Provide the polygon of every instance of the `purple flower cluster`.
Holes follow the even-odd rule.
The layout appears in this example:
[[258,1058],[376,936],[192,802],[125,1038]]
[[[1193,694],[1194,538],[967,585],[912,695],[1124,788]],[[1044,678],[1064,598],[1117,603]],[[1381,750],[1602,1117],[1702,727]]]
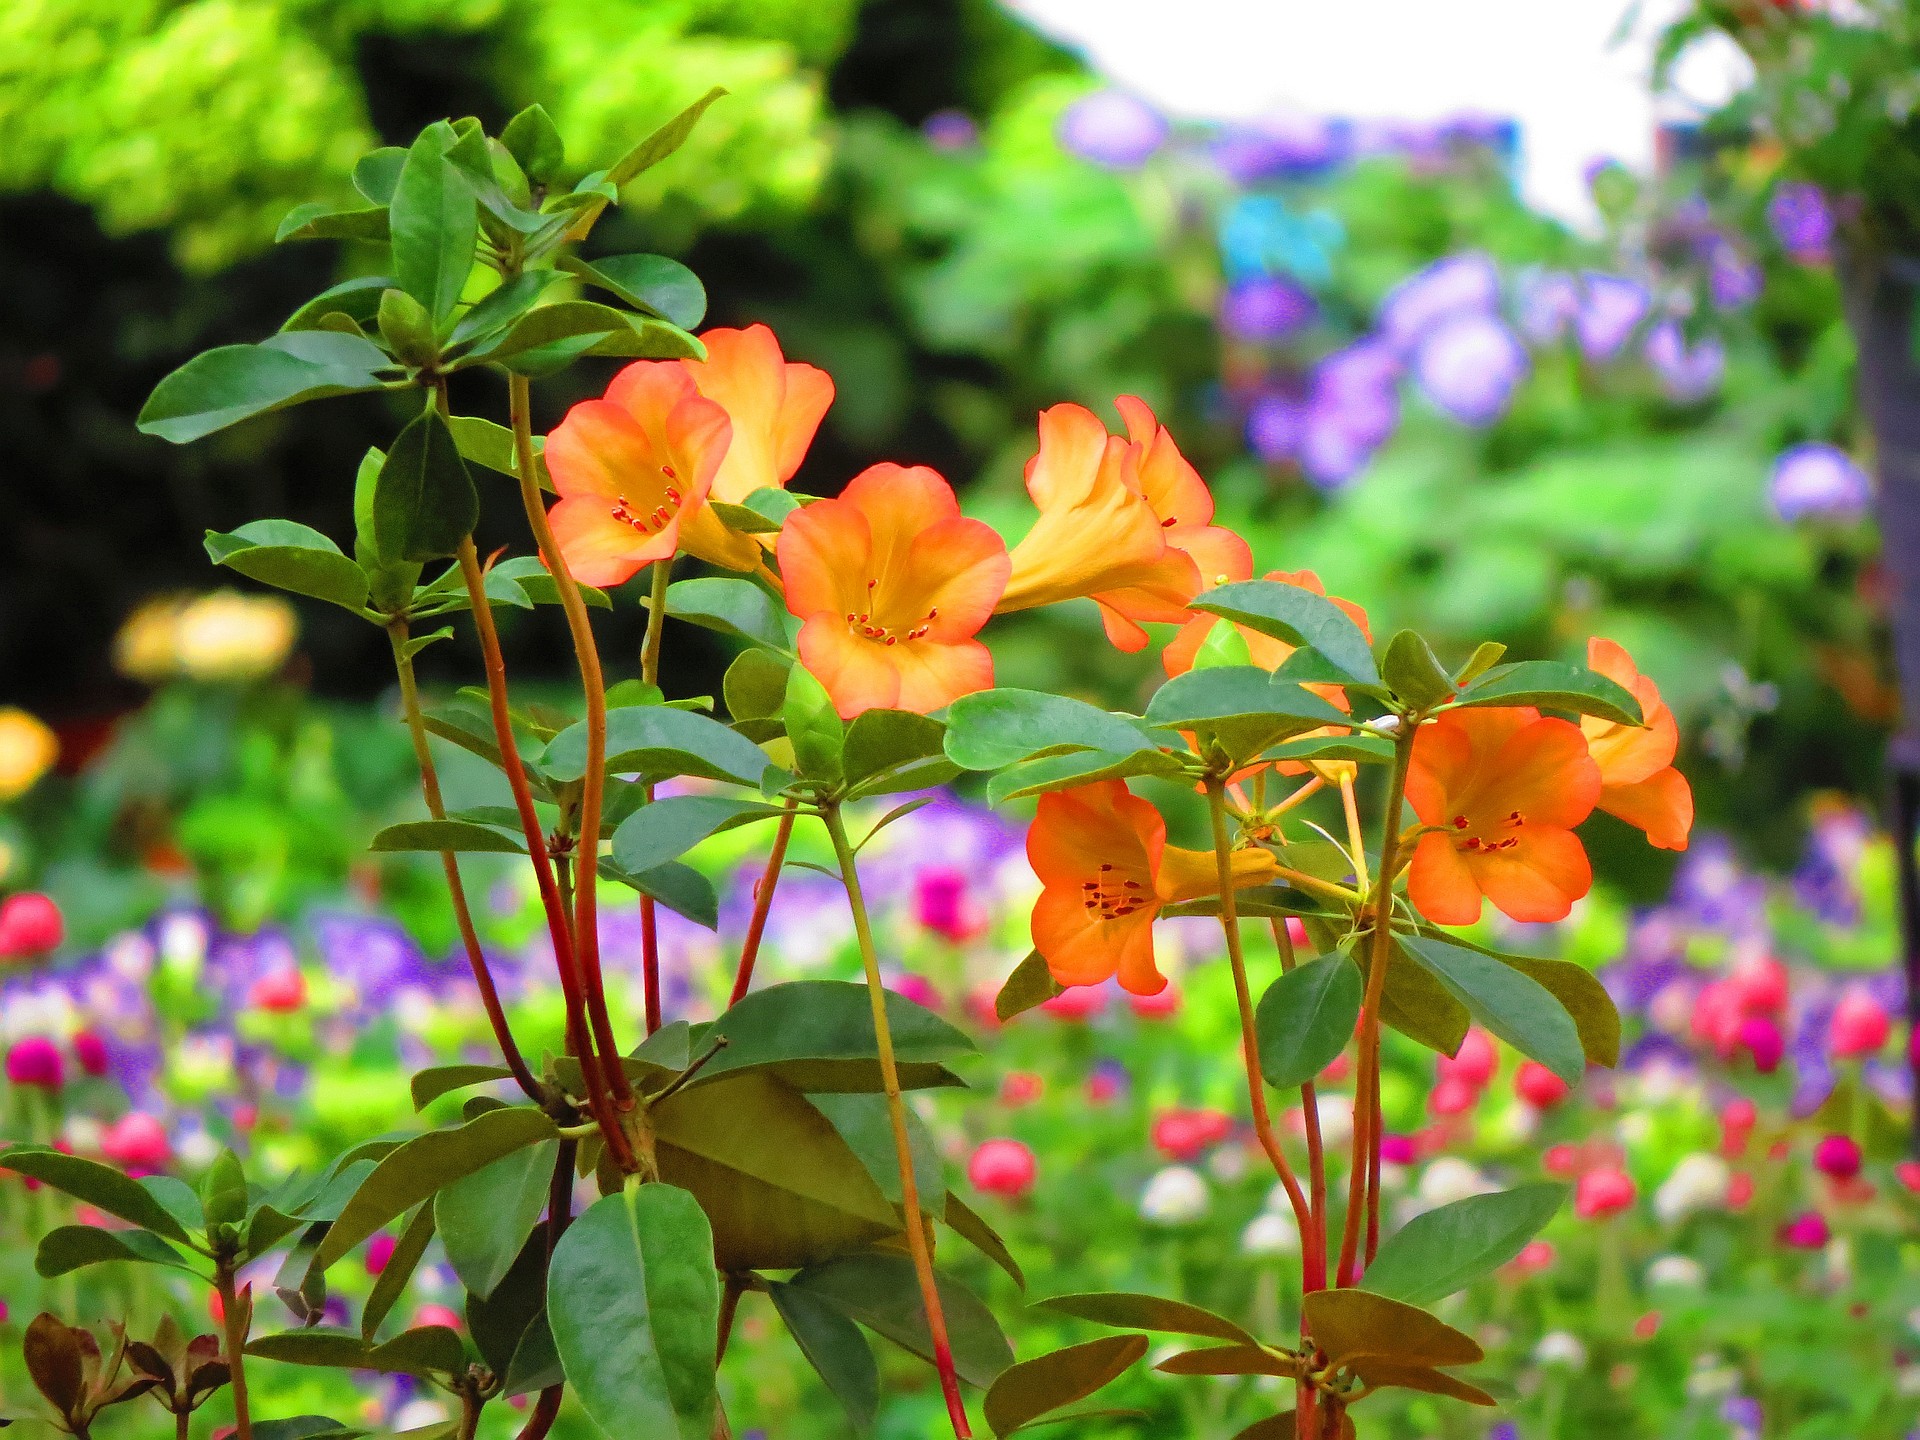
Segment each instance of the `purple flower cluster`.
[[1862,518],[1871,504],[1872,488],[1866,472],[1843,451],[1828,443],[1814,442],[1793,446],[1776,460],[1769,483],[1769,497],[1775,513],[1784,521],[1807,519],[1852,523]]

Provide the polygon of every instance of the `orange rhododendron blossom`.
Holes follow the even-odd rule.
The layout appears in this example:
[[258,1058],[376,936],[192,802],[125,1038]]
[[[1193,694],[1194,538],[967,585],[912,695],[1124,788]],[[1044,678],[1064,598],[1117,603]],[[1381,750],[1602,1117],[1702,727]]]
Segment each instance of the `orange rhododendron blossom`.
[[1628,689],[1641,704],[1645,727],[1635,727],[1584,716],[1581,725],[1603,785],[1596,807],[1642,830],[1654,847],[1680,851],[1686,849],[1694,811],[1690,782],[1672,765],[1678,743],[1677,723],[1653,681],[1640,674],[1628,653],[1615,642],[1595,637],[1589,641],[1588,667]]
[[670,558],[678,548],[683,518],[700,511],[729,444],[730,422],[723,408],[697,394],[692,377],[675,363],[639,362],[620,371],[603,398],[576,403],[548,437],[544,456],[561,500],[550,511],[552,530],[575,580],[599,587],[621,584],[650,562]]
[[[702,396],[722,406],[732,422],[731,442],[711,488],[710,500],[739,505],[758,489],[783,488],[799,467],[835,392],[832,378],[814,366],[786,360],[776,337],[766,325],[756,324],[744,329],[713,328],[700,337],[709,351],[706,361],[654,362],[684,367]],[[730,568],[748,570],[759,567],[763,546],[771,547],[771,537],[732,531],[709,509],[690,517],[683,529],[682,547],[699,557]]]
[[[1215,854],[1165,845],[1165,822],[1153,804],[1130,793],[1124,782],[1115,779],[1042,795],[1026,841],[1029,862],[1044,886],[1031,917],[1032,940],[1056,982],[1067,986],[1100,984],[1117,973],[1122,988],[1139,995],[1157,994],[1168,982],[1156,967],[1152,926],[1165,904],[1219,893]],[[1266,882],[1276,873],[1273,857],[1263,849],[1233,851],[1232,871],[1235,888]]]
[[1418,839],[1409,874],[1408,896],[1429,921],[1451,925],[1472,924],[1480,917],[1482,896],[1510,918],[1528,923],[1560,920],[1591,887],[1591,865],[1573,828],[1587,818],[1599,797],[1602,779],[1579,727],[1525,707],[1450,710],[1422,727],[1416,737],[1405,794],[1422,824],[1441,828]]
[[825,687],[843,719],[871,708],[896,708],[925,713],[993,683],[992,661],[986,647],[973,638],[988,619],[1007,582],[1010,564],[1004,543],[991,526],[962,516],[950,485],[931,468],[879,464],[855,477],[838,498],[819,501],[789,515],[778,541],[777,552],[789,610],[803,621],[798,648],[803,664]]
[[1013,550],[1013,573],[998,610],[1008,612],[1090,595],[1098,603],[1109,639],[1119,648],[1134,652],[1148,643],[1142,622],[1179,623],[1186,618],[1186,604],[1206,585],[1251,574],[1251,556],[1243,539],[1211,523],[1214,507],[1207,487],[1145,404],[1130,395],[1115,402],[1128,423],[1131,439],[1110,436],[1100,419],[1079,405],[1059,404],[1040,414],[1040,447],[1026,467],[1027,488],[1040,512],[1033,527]]

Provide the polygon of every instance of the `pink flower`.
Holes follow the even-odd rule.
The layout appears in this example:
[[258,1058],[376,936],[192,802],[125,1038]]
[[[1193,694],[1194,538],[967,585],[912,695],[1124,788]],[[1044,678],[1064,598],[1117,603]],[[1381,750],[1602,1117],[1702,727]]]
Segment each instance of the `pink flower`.
[[1151,1123],[1152,1144],[1171,1161],[1191,1162],[1208,1149],[1226,1139],[1232,1133],[1233,1123],[1230,1117],[1220,1111],[1176,1109],[1162,1113]]
[[1911,1193],[1920,1194],[1920,1161],[1906,1160],[1897,1163],[1894,1167],[1894,1174],[1901,1185]]
[[1498,1061],[1497,1051],[1488,1033],[1476,1027],[1468,1031],[1455,1056],[1438,1056],[1437,1071],[1442,1080],[1457,1079],[1476,1088],[1486,1085],[1496,1072]]
[[288,965],[256,978],[249,989],[248,1003],[253,1008],[272,1013],[286,1014],[296,1012],[304,1007],[307,1001],[307,986],[303,973],[296,967]]
[[1749,1051],[1756,1069],[1763,1074],[1771,1074],[1777,1069],[1784,1055],[1785,1043],[1781,1030],[1775,1022],[1762,1016],[1752,1016],[1740,1022],[1737,1033],[1739,1047]]
[[1089,986],[1068,986],[1061,994],[1044,1002],[1041,1008],[1056,1018],[1067,1022],[1083,1022],[1101,1013],[1105,1008],[1108,998],[1106,987],[1097,985]]
[[913,972],[903,972],[888,981],[886,988],[927,1009],[938,1010],[941,1006],[941,995],[925,977]]
[[1830,1230],[1825,1218],[1815,1211],[1807,1211],[1782,1226],[1778,1234],[1781,1243],[1791,1248],[1802,1249],[1819,1249],[1826,1245],[1830,1237]]
[[1032,1072],[1012,1071],[1003,1078],[1000,1089],[1000,1101],[1010,1108],[1018,1108],[1038,1101],[1044,1093],[1044,1082],[1041,1076]]
[[1515,1092],[1522,1100],[1538,1109],[1545,1110],[1561,1102],[1570,1092],[1570,1088],[1565,1081],[1541,1064],[1529,1060],[1522,1063],[1515,1077]]
[[1850,1180],[1858,1174],[1862,1165],[1861,1147],[1851,1137],[1841,1134],[1829,1134],[1819,1141],[1814,1152],[1814,1166],[1823,1174],[1840,1181]]
[[1634,1337],[1642,1341],[1650,1341],[1657,1335],[1661,1320],[1661,1312],[1653,1309],[1637,1319],[1632,1328]]
[[163,1170],[171,1157],[171,1148],[166,1129],[156,1117],[142,1111],[130,1111],[109,1125],[102,1134],[100,1141],[101,1154],[132,1174],[155,1173]]
[[95,1032],[82,1029],[73,1036],[70,1043],[76,1060],[85,1074],[96,1078],[106,1075],[110,1067],[110,1057],[104,1040]]
[[1604,1219],[1633,1206],[1637,1192],[1633,1180],[1622,1170],[1610,1168],[1592,1170],[1581,1177],[1576,1185],[1574,1205],[1576,1214],[1582,1219]]
[[1729,1158],[1734,1158],[1743,1153],[1758,1117],[1757,1107],[1752,1100],[1742,1096],[1729,1101],[1721,1112],[1722,1136],[1721,1153]]
[[1030,1191],[1036,1179],[1037,1167],[1033,1153],[1026,1145],[1013,1139],[997,1138],[984,1141],[977,1147],[968,1163],[968,1177],[971,1184],[983,1193],[994,1194],[1010,1199],[1018,1199]]
[[1311,953],[1311,942],[1302,920],[1295,916],[1288,916],[1285,922],[1289,939],[1297,952]]
[[1512,1273],[1519,1276],[1535,1274],[1550,1268],[1556,1258],[1556,1251],[1550,1242],[1535,1240],[1526,1244],[1506,1267]]
[[916,918],[921,926],[955,943],[963,942],[982,933],[986,927],[986,918],[971,898],[969,881],[966,873],[956,868],[935,866],[920,870],[915,877],[914,905]]
[[1744,1208],[1753,1198],[1756,1188],[1756,1183],[1751,1173],[1743,1171],[1734,1173],[1729,1183],[1727,1194],[1727,1206],[1729,1210],[1738,1210]]
[[1481,1093],[1478,1087],[1457,1076],[1446,1076],[1437,1082],[1430,1094],[1428,1104],[1430,1112],[1437,1116],[1453,1116],[1463,1114],[1471,1110],[1478,1101]]
[[420,1306],[414,1313],[411,1324],[412,1328],[431,1326],[440,1326],[457,1330],[462,1328],[461,1316],[448,1306],[429,1302]]
[[1772,955],[1760,954],[1745,960],[1734,967],[1727,982],[1747,1013],[1781,1014],[1785,1009],[1789,998],[1789,974],[1784,964]]
[[1829,1048],[1834,1058],[1854,1058],[1872,1055],[1883,1047],[1891,1033],[1891,1020],[1886,1010],[1864,990],[1850,987],[1837,1003],[1830,1020],[1828,1035]]
[[1563,1142],[1549,1147],[1542,1157],[1543,1168],[1547,1174],[1562,1178],[1571,1177],[1579,1171],[1581,1164],[1580,1153],[1575,1146]]
[[1410,1165],[1417,1159],[1418,1146],[1413,1136],[1389,1133],[1381,1135],[1380,1150],[1382,1162],[1387,1164]]
[[377,1275],[383,1272],[389,1263],[397,1247],[397,1241],[393,1235],[384,1231],[376,1233],[369,1241],[364,1259],[364,1265],[368,1275]]
[[0,960],[14,960],[38,957],[56,949],[64,940],[64,921],[60,910],[51,898],[40,892],[21,892],[0,902]]
[[1688,1026],[1695,1039],[1709,1045],[1724,1058],[1730,1058],[1737,1046],[1740,1026],[1744,1017],[1738,994],[1727,980],[1716,980],[1703,987],[1695,999]]
[[1177,985],[1170,983],[1154,995],[1143,995],[1129,992],[1126,998],[1131,1009],[1142,1019],[1157,1020],[1170,1018],[1178,1013],[1181,1007],[1181,991]]
[[5,1067],[8,1081],[15,1085],[57,1090],[64,1084],[64,1063],[59,1049],[52,1041],[40,1036],[28,1036],[15,1043],[7,1053]]

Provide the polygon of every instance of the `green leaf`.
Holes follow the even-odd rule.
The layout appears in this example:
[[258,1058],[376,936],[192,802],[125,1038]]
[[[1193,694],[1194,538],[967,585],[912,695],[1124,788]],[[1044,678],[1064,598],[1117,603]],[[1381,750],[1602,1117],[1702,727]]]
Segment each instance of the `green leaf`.
[[879,1374],[870,1345],[857,1325],[835,1306],[802,1288],[778,1280],[769,1285],[769,1294],[784,1324],[805,1358],[845,1410],[856,1435],[871,1435],[879,1406]]
[[1583,666],[1554,661],[1531,661],[1495,666],[1460,692],[1456,703],[1461,707],[1494,706],[1537,706],[1595,716],[1621,724],[1638,726],[1645,722],[1637,699],[1625,688]]
[[1435,976],[1409,956],[1401,946],[1395,944],[1390,954],[1382,1002],[1382,1021],[1430,1049],[1449,1056],[1456,1054],[1473,1020],[1470,1011]]
[[781,807],[723,796],[702,795],[666,797],[640,807],[614,831],[612,852],[615,863],[625,872],[645,871],[675,859],[713,835],[758,820],[776,817],[782,813]]
[[154,1175],[141,1177],[138,1183],[154,1197],[179,1223],[188,1234],[205,1228],[205,1216],[197,1193],[183,1181],[171,1176]]
[[564,163],[564,141],[553,121],[541,105],[535,103],[515,115],[501,132],[500,140],[529,180],[537,184],[546,184],[555,177]]
[[1390,639],[1382,661],[1381,670],[1384,680],[1401,699],[1421,710],[1430,709],[1455,695],[1454,683],[1424,638],[1412,630],[1400,630]]
[[1077,750],[1064,754],[1049,755],[1016,764],[997,773],[988,783],[989,804],[997,807],[1015,799],[1106,780],[1145,776],[1175,778],[1188,773],[1179,759],[1163,750],[1149,749],[1120,754],[1101,750]]
[[86,1266],[114,1261],[167,1265],[189,1270],[183,1256],[159,1237],[142,1230],[110,1230],[88,1225],[68,1225],[54,1228],[40,1238],[35,1255],[34,1266],[36,1273],[45,1278],[52,1278]]
[[1555,997],[1572,1018],[1588,1061],[1609,1068],[1618,1064],[1621,1040],[1621,1017],[1606,989],[1592,973],[1574,962],[1503,954],[1496,958],[1535,981]]
[[764,719],[778,714],[784,701],[791,662],[767,651],[749,648],[738,655],[727,669],[723,682],[723,696],[729,713],[735,721]]
[[546,1203],[559,1144],[556,1139],[521,1148],[439,1189],[433,1200],[435,1224],[449,1262],[469,1293],[488,1298],[513,1264],[541,1216]]
[[1336,953],[1316,957],[1277,978],[1261,997],[1256,1013],[1260,1068],[1268,1084],[1284,1091],[1312,1081],[1337,1058],[1352,1038],[1363,1000],[1364,982],[1359,970],[1345,954]]
[[949,758],[966,770],[996,770],[1019,761],[1080,750],[1104,751],[1116,756],[1157,748],[1157,743],[1134,717],[1108,712],[1068,697],[1017,689],[996,689],[963,696],[949,707],[945,748]]
[[541,1111],[528,1107],[509,1107],[483,1113],[459,1127],[418,1136],[388,1153],[361,1182],[317,1249],[309,1273],[321,1273],[379,1229],[444,1186],[507,1155],[555,1136],[555,1123]]
[[1408,954],[1425,968],[1490,1031],[1551,1070],[1570,1085],[1579,1083],[1584,1073],[1585,1057],[1578,1030],[1571,1016],[1554,995],[1530,977],[1478,951],[1427,937],[1403,936],[1400,942]]
[[472,186],[446,154],[452,143],[450,127],[439,121],[423,130],[410,147],[398,173],[389,208],[394,271],[401,287],[424,307],[438,325],[453,313],[473,267],[478,236],[478,209]]
[[1153,695],[1143,719],[1150,727],[1194,733],[1202,744],[1215,743],[1236,759],[1249,759],[1279,740],[1329,726],[1347,727],[1351,717],[1302,686],[1274,680],[1269,672],[1252,666],[1214,668],[1188,672],[1167,682]]
[[403,1293],[435,1233],[434,1205],[423,1201],[414,1210],[400,1234],[386,1264],[375,1279],[362,1310],[361,1331],[362,1339],[371,1340]]
[[14,1145],[0,1151],[0,1166],[32,1179],[116,1217],[178,1243],[190,1244],[190,1237],[170,1210],[137,1182],[112,1167],[37,1145]]
[[989,1258],[1024,1291],[1027,1278],[998,1232],[956,1194],[950,1190],[946,1195],[942,1218],[949,1227]]
[[1309,1334],[1336,1368],[1367,1356],[1383,1357],[1402,1364],[1429,1366],[1469,1364],[1484,1358],[1482,1348],[1471,1338],[1416,1307],[1362,1289],[1346,1288],[1314,1292],[1303,1300],[1303,1318]]
[[385,146],[363,155],[356,163],[352,175],[353,187],[372,204],[384,208],[390,204],[409,153],[405,147]]
[[244,1354],[286,1363],[325,1368],[371,1368],[369,1357],[372,1348],[358,1333],[334,1327],[317,1326],[294,1331],[255,1336],[244,1348]]
[[280,1420],[255,1421],[252,1428],[255,1440],[334,1440],[338,1437],[352,1437],[365,1433],[356,1428],[324,1416],[304,1415]]
[[[535,270],[525,272],[506,280],[471,306],[455,324],[449,337],[449,346],[461,346],[483,338],[513,323],[528,312],[558,277],[558,273],[551,270]],[[511,446],[511,432],[507,431],[508,441]]]
[[242,1165],[231,1149],[223,1149],[203,1175],[198,1190],[208,1225],[238,1225],[244,1218],[248,1209],[249,1189]]
[[[513,432],[506,427],[478,416],[453,416],[447,422],[462,456],[473,463],[509,476],[517,476]],[[536,477],[542,490],[553,491],[553,484],[543,456],[544,436],[533,436]]]
[[[877,1050],[870,1000],[864,983],[823,980],[788,982],[753,991],[709,1025],[695,1028],[693,1044],[701,1050],[723,1035],[729,1042],[690,1082],[696,1088],[741,1070],[771,1067],[788,1083],[808,1093],[876,1090]],[[889,990],[884,997],[902,1087],[915,1088],[954,1083],[943,1062],[975,1051],[967,1036],[927,1008]]]
[[231,533],[206,532],[205,547],[211,559],[253,579],[286,591],[327,601],[358,611],[368,599],[368,581],[363,571],[326,536],[304,525],[289,520],[270,519],[252,522]]
[[377,852],[422,851],[440,853],[525,853],[525,843],[495,828],[465,820],[446,819],[406,822],[386,827],[373,838],[369,848]]
[[[666,706],[640,706],[615,709],[607,714],[606,767],[611,774],[636,773],[653,780],[682,775],[726,781],[757,787],[769,763],[766,753],[729,727],[706,716]],[[569,726],[550,741],[539,763],[544,772],[557,781],[576,781],[585,776],[587,736],[584,722]]]
[[849,786],[931,757],[942,757],[945,727],[938,721],[916,713],[890,709],[866,709],[848,724],[842,746],[842,771]]
[[1231,1344],[1186,1351],[1171,1356],[1155,1365],[1154,1369],[1164,1373],[1180,1375],[1248,1375],[1295,1376],[1298,1369],[1262,1345]]
[[607,170],[605,178],[615,188],[623,187],[636,176],[667,158],[681,147],[707,108],[728,92],[722,87],[716,86],[632,148]]
[[543,1226],[530,1237],[506,1275],[486,1298],[469,1293],[466,1299],[467,1330],[484,1361],[497,1375],[505,1376],[536,1317],[544,1310],[548,1248]]
[[415,1111],[423,1110],[436,1099],[458,1090],[503,1079],[509,1078],[512,1072],[504,1066],[485,1064],[453,1064],[422,1069],[412,1077],[410,1089]]
[[636,308],[666,320],[688,332],[698,326],[706,313],[707,297],[701,281],[689,268],[677,261],[659,255],[635,254],[605,257],[591,262],[572,255],[560,258],[559,265],[589,283],[609,291]]
[[527,311],[501,334],[471,350],[461,363],[519,361],[512,368],[531,374],[544,374],[574,355],[585,354],[652,359],[705,358],[705,348],[697,339],[667,322],[587,301],[564,300]]
[[996,1018],[1003,1024],[1063,993],[1065,988],[1055,980],[1045,960],[1035,949],[1023,959],[1008,976],[996,995],[994,1005]]
[[317,295],[294,311],[280,327],[283,332],[319,328],[319,320],[330,314],[344,314],[362,325],[374,322],[383,292],[394,284],[391,278],[384,276],[362,276],[340,282]]
[[[883,1093],[862,1093],[824,1093],[807,1096],[809,1103],[824,1115],[886,1201],[896,1208],[905,1205],[889,1105]],[[935,1139],[918,1114],[908,1108],[905,1118],[921,1213],[937,1217],[942,1213],[947,1190],[944,1169]],[[897,1221],[887,1228],[897,1229]]]
[[666,1183],[639,1185],[600,1199],[572,1223],[555,1248],[550,1269],[549,1320],[563,1368],[584,1410],[610,1440],[710,1440],[716,1404],[715,1373],[719,1294],[709,1223],[691,1193]]
[[383,241],[389,238],[389,215],[384,207],[337,209],[328,202],[307,202],[295,207],[282,219],[276,230],[275,242],[321,239],[343,239],[373,242]]
[[1121,1375],[1145,1354],[1150,1343],[1144,1334],[1107,1336],[1010,1366],[995,1379],[987,1394],[983,1413],[996,1436],[1005,1436],[1052,1411],[1087,1398]]
[[260,344],[224,346],[200,353],[163,379],[149,397],[138,418],[137,429],[175,443],[185,443],[253,417],[306,401],[379,388],[378,372],[392,365],[384,353],[366,339],[329,331],[305,330],[279,334]]
[[1453,682],[1458,687],[1465,687],[1499,663],[1507,647],[1497,642],[1483,642],[1453,676]]
[[396,438],[380,470],[373,497],[373,537],[382,561],[421,561],[452,556],[478,523],[478,495],[449,427],[437,410],[427,410],[410,422]]
[[667,588],[667,615],[777,651],[792,652],[783,614],[762,587],[748,580],[729,577],[706,577],[675,582]]
[[712,931],[718,928],[718,898],[712,882],[690,866],[677,862],[671,862],[637,874],[622,871],[603,858],[599,867],[602,876],[628,885],[684,917]]
[[[846,1256],[801,1271],[791,1282],[922,1359],[931,1361],[931,1342],[913,1265],[905,1253],[873,1251]],[[973,1293],[948,1276],[936,1275],[936,1285],[948,1327],[954,1365],[961,1379],[984,1389],[1013,1362],[1012,1350],[991,1313]]]
[[376,316],[378,330],[387,347],[399,360],[412,367],[428,367],[438,359],[439,345],[433,318],[418,301],[401,289],[395,288],[383,292]]
[[1270,761],[1351,761],[1361,763],[1386,764],[1392,761],[1394,750],[1393,742],[1383,736],[1360,730],[1346,736],[1309,736],[1285,742],[1266,752],[1261,758]]
[[1040,1307],[1112,1327],[1202,1336],[1258,1346],[1258,1340],[1236,1322],[1195,1305],[1143,1294],[1122,1292],[1072,1293],[1037,1302]]
[[1193,658],[1191,669],[1197,670],[1227,666],[1244,666],[1252,664],[1251,651],[1244,634],[1230,622],[1216,619]]
[[789,670],[781,717],[800,772],[805,778],[836,782],[843,778],[841,757],[845,736],[845,724],[823,685],[802,665],[796,664]]
[[1498,1402],[1486,1390],[1430,1366],[1400,1364],[1380,1357],[1362,1357],[1353,1364],[1354,1371],[1370,1389],[1401,1388],[1459,1399],[1482,1406],[1493,1406]]
[[1301,587],[1276,581],[1251,580],[1218,586],[1194,600],[1191,609],[1218,615],[1265,635],[1314,650],[1337,670],[1343,680],[1376,687],[1381,679],[1365,635],[1346,613],[1325,597]]
[[1466,1287],[1470,1283],[1511,1260],[1548,1223],[1568,1196],[1568,1186],[1542,1181],[1502,1192],[1470,1196],[1418,1215],[1382,1243],[1362,1282],[1366,1290],[1414,1305],[1431,1303]]
[[707,503],[714,516],[727,528],[743,534],[755,535],[776,534],[783,528],[780,523],[745,505],[715,501],[710,498]]
[[368,1351],[366,1363],[370,1367],[387,1373],[460,1375],[466,1372],[468,1365],[466,1350],[457,1331],[445,1325],[427,1325],[410,1328]]

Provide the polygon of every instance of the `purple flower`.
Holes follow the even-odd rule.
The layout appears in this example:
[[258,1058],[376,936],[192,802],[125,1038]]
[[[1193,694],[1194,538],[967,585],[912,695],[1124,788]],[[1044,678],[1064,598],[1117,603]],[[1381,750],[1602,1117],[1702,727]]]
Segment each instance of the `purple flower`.
[[969,115],[959,109],[943,109],[928,116],[922,124],[922,133],[934,148],[946,151],[957,151],[969,149],[977,142],[979,134],[978,125]]
[[1440,322],[1461,313],[1491,315],[1499,304],[1499,275],[1493,259],[1484,253],[1469,252],[1440,259],[1398,283],[1381,302],[1376,317],[1378,328],[1399,353],[1410,351]]
[[1843,451],[1829,444],[1811,441],[1790,448],[1776,460],[1769,483],[1769,494],[1776,516],[1789,522],[1808,517],[1847,523],[1861,519],[1871,503],[1871,484],[1865,472]]
[[1424,394],[1443,411],[1465,424],[1485,427],[1500,418],[1509,406],[1516,388],[1529,371],[1528,356],[1517,338],[1503,322],[1489,314],[1461,313],[1436,326],[1421,343],[1414,359],[1414,375]]
[[1764,936],[1768,930],[1765,913],[1766,887],[1764,879],[1745,870],[1727,837],[1716,833],[1695,834],[1676,868],[1670,898],[1682,918],[1693,927],[1734,937]]
[[396,922],[377,917],[339,913],[318,915],[312,925],[315,944],[328,973],[352,987],[359,1008],[369,1011],[383,1008],[402,987],[427,979],[429,967],[424,955]]
[[1649,335],[1644,348],[1645,358],[1661,380],[1663,390],[1669,399],[1684,405],[1697,404],[1719,389],[1725,371],[1726,355],[1724,344],[1715,336],[1705,336],[1690,348],[1677,320],[1667,319],[1657,324]]
[[1758,1436],[1763,1425],[1764,1413],[1760,1402],[1755,1398],[1735,1395],[1725,1400],[1720,1409],[1720,1418],[1732,1425],[1745,1437]]
[[1849,927],[1859,924],[1862,901],[1855,880],[1862,854],[1871,836],[1871,827],[1859,810],[1843,805],[1816,814],[1800,864],[1792,876],[1791,887],[1797,903],[1827,924]]
[[1158,111],[1136,97],[1111,89],[1096,92],[1072,104],[1062,115],[1056,135],[1063,150],[1110,170],[1131,170],[1141,166],[1159,150],[1169,137],[1168,121]]
[[1258,397],[1249,409],[1246,424],[1247,443],[1254,453],[1267,462],[1278,462],[1292,458],[1297,454],[1305,429],[1306,409],[1296,398],[1281,393],[1267,393]]
[[1768,223],[1782,246],[1793,259],[1804,264],[1826,263],[1836,227],[1833,213],[1822,191],[1816,186],[1803,182],[1786,182],[1777,187],[1767,209]]
[[1723,311],[1735,310],[1750,304],[1759,297],[1764,285],[1762,269],[1729,241],[1717,236],[1708,245],[1707,259],[1709,296],[1714,306]]
[[1348,426],[1341,411],[1317,408],[1308,410],[1297,457],[1307,478],[1320,489],[1339,489],[1356,477],[1370,461],[1377,446],[1361,430]]
[[1235,339],[1255,343],[1280,341],[1311,324],[1317,316],[1318,308],[1313,296],[1293,281],[1281,277],[1259,276],[1238,281],[1229,286],[1223,298],[1220,317],[1222,328]]
[[1580,307],[1580,292],[1575,277],[1564,271],[1539,271],[1527,276],[1522,282],[1519,299],[1519,327],[1528,339],[1537,345],[1556,344],[1564,335]]
[[1650,308],[1650,297],[1645,287],[1628,278],[1590,271],[1583,273],[1584,293],[1574,319],[1575,334],[1583,354],[1590,362],[1605,362],[1620,352]]
[[1342,127],[1330,118],[1302,115],[1274,115],[1243,124],[1227,124],[1209,146],[1209,156],[1228,178],[1243,186],[1279,177],[1305,175],[1324,168],[1342,158],[1346,138]]
[[1487,1432],[1487,1440],[1519,1440],[1519,1432],[1517,1427],[1512,1421],[1501,1421]]

